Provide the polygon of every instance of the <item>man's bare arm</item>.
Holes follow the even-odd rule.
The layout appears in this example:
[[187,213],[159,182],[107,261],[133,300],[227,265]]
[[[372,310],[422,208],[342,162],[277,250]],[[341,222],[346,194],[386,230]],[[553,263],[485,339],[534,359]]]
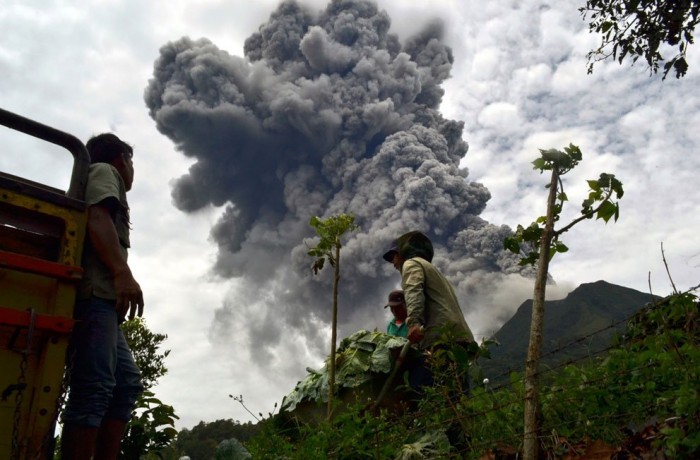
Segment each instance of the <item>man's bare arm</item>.
[[128,265],[120,250],[120,244],[117,232],[112,220],[109,206],[102,204],[98,204],[89,207],[88,212],[87,232],[91,242],[99,258],[107,267],[113,277],[116,294],[116,309],[120,319],[124,319],[129,312],[129,319],[133,319],[134,315],[142,316],[144,305],[143,294],[141,288],[134,278]]

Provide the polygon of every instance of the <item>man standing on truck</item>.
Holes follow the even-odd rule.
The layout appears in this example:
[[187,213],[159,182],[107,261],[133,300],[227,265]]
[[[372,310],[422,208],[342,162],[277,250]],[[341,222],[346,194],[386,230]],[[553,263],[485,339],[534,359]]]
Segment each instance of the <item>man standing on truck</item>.
[[132,274],[127,262],[127,250],[130,246],[129,238],[130,222],[126,192],[131,189],[134,177],[133,148],[113,134],[106,133],[92,137],[86,145],[91,161],[85,197],[88,208],[87,232],[83,254],[84,276],[79,287],[74,316],[76,320],[68,355],[70,370],[70,393],[62,418],[64,425],[61,442],[63,460],[102,459],[117,459],[123,433],[136,401],[143,390],[140,372],[119,326],[127,317],[142,316],[144,304],[142,290]]
[[[391,263],[401,274],[403,291],[407,309],[408,340],[426,351],[431,351],[437,344],[443,332],[449,332],[452,341],[467,343],[475,340],[461,310],[454,289],[441,272],[431,263],[433,256],[433,246],[429,238],[421,232],[414,231],[405,234],[393,241],[391,247],[383,256],[384,260]],[[412,388],[417,390],[433,383],[432,375],[425,362],[421,361],[409,370],[409,380]]]

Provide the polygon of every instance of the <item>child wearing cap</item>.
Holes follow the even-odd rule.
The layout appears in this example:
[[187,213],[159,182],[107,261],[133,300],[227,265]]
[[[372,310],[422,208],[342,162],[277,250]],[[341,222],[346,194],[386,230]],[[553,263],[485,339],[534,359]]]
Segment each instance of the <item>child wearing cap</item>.
[[389,307],[394,317],[387,325],[387,334],[407,338],[408,333],[408,329],[406,321],[407,313],[403,291],[401,290],[393,290],[388,297],[388,303],[383,307],[385,308]]

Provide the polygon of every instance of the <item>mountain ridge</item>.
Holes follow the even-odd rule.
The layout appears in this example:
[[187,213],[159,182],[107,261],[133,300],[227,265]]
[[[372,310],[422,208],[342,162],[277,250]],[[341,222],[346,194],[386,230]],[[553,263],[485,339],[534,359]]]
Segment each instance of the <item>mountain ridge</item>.
[[[627,319],[646,305],[660,297],[600,280],[594,282],[581,284],[562,299],[545,301],[545,312],[543,328],[542,355],[542,364],[546,367],[558,366],[566,362],[596,356],[611,346],[616,334],[624,330]],[[520,305],[513,316],[492,336],[500,345],[491,347],[491,359],[484,360],[479,364],[485,376],[491,379],[505,379],[510,371],[523,371],[529,340],[532,305],[531,298]]]

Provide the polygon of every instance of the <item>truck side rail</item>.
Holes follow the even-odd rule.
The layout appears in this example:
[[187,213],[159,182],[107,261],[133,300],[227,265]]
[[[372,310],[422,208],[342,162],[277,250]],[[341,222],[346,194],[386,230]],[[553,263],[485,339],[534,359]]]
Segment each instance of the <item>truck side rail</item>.
[[0,124],[67,149],[73,156],[74,160],[70,184],[66,196],[83,201],[85,192],[90,162],[90,157],[83,143],[73,135],[64,132],[0,108]]

